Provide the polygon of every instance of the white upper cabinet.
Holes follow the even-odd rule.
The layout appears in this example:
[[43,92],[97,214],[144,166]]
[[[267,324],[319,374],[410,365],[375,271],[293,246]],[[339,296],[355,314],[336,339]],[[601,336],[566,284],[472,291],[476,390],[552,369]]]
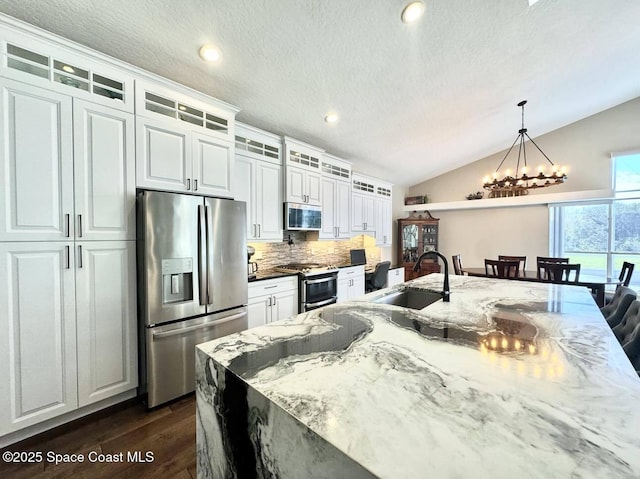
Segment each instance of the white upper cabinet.
[[135,240],[135,190],[133,168],[133,118],[131,114],[11,80],[0,78],[0,86],[2,90],[0,126],[5,147],[0,153],[0,182],[5,185],[0,213],[0,241],[56,241],[77,238],[88,240]]
[[135,202],[134,131],[133,115],[128,113],[80,100],[74,99],[74,180],[75,202],[75,226],[76,238],[84,240],[135,240]]
[[317,148],[289,137],[285,137],[285,166],[286,172],[285,197],[285,201],[290,202],[303,203],[322,206],[321,165],[321,158],[324,151]]
[[383,181],[356,173],[352,173],[352,221],[351,226],[352,230],[375,236],[377,246],[387,246],[392,244],[391,234],[392,228],[392,185]]
[[280,138],[267,132],[242,124],[236,124],[234,189],[236,200],[247,202],[247,241],[281,241],[283,236],[283,209],[282,190],[281,143]]
[[63,240],[73,236],[73,148],[72,99],[67,96],[0,77],[1,94],[0,99],[0,128],[3,146],[0,150],[0,182],[3,186],[0,210],[0,241],[41,240]]
[[218,197],[234,197],[233,187],[234,179],[234,119],[237,109],[215,99],[190,91],[180,91],[179,87],[171,88],[165,85],[139,81],[136,85],[136,150],[137,154],[136,169],[136,187],[182,192],[189,192]]
[[381,246],[390,246],[392,243],[392,226],[393,222],[392,213],[392,185],[378,181],[376,185],[376,202],[375,206],[376,212],[376,245]]
[[320,239],[350,239],[351,211],[351,165],[346,162],[328,154],[324,154],[322,160],[322,228],[318,235]]
[[170,120],[139,118],[136,119],[136,186],[181,192],[191,191],[192,168],[190,133],[185,129],[177,129],[175,123]]
[[15,29],[3,28],[0,34],[0,56],[7,58],[0,63],[0,75],[84,100],[132,113],[134,109],[134,79],[126,67],[117,66],[115,62],[103,61],[104,55],[84,47],[56,39],[52,41]]

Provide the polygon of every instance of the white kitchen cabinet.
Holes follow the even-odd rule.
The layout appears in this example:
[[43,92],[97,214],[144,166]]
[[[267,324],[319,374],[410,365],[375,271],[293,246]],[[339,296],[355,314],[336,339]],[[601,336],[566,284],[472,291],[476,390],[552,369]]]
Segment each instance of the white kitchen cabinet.
[[286,202],[305,203],[315,205],[321,205],[321,174],[309,171],[297,167],[287,166],[286,194]]
[[370,234],[375,236],[376,232],[375,197],[366,194],[358,193],[352,190],[351,199],[352,208],[351,213],[351,231],[356,232]]
[[77,380],[74,261],[73,242],[22,242],[18,243],[0,243],[0,280],[3,286],[0,290],[0,327],[4,333],[0,335],[0,436],[60,415],[78,407]]
[[2,112],[1,127],[5,146],[1,153],[0,183],[5,184],[3,205],[0,209],[0,241],[58,241],[76,238],[87,240],[135,240],[135,188],[133,170],[133,116],[125,112],[5,79],[0,79],[2,90]]
[[321,158],[323,150],[291,138],[285,137],[285,170],[286,174],[285,187],[285,202],[305,203],[315,205],[322,205],[321,166]]
[[262,325],[298,314],[298,280],[297,276],[288,276],[286,277],[257,281],[249,283],[248,294],[248,327],[250,328]]
[[397,268],[391,269],[388,271],[386,287],[391,287],[401,283],[405,282],[405,267],[399,267]]
[[385,198],[375,198],[376,226],[376,246],[391,246],[392,242],[392,202]]
[[138,187],[179,192],[191,192],[211,196],[232,197],[233,153],[233,145],[217,138],[200,133],[194,132],[170,119],[151,119],[138,117],[136,121],[136,183]]
[[135,211],[134,122],[131,114],[74,98],[73,104],[74,118],[74,182],[75,230],[76,238],[84,240],[136,240],[135,219]]
[[351,190],[350,177],[351,169],[350,164],[333,156],[325,154],[322,160],[322,228],[319,234],[319,239],[348,239],[351,235]]
[[5,331],[0,340],[0,435],[32,425],[137,387],[135,241],[95,242],[34,242],[0,243],[0,276],[5,287],[0,289],[0,326]]
[[78,402],[81,407],[136,388],[138,383],[138,365],[136,335],[136,259],[135,241],[119,242],[76,242],[76,284],[78,383]]
[[177,129],[174,120],[138,118],[136,120],[136,186],[142,187],[173,191],[184,192],[190,191],[192,174],[191,145],[189,132],[185,129]]
[[0,241],[41,240],[65,240],[73,236],[73,135],[72,98],[68,96],[0,77],[0,128],[3,146],[0,150],[0,183],[2,187],[2,203],[0,207]]
[[236,200],[247,202],[247,241],[282,241],[283,230],[282,181],[282,173],[279,138],[266,132],[261,131],[247,125],[238,125],[236,139],[235,172],[234,190]]
[[337,303],[354,299],[365,294],[365,276],[364,265],[341,268],[338,273],[337,294]]
[[136,83],[136,187],[179,192],[188,192],[219,197],[233,197],[234,163],[234,117],[237,109],[204,95],[197,96],[196,92],[174,90],[164,85],[141,81]]
[[220,197],[233,197],[232,188],[234,161],[234,149],[232,143],[223,141],[211,136],[193,132],[192,137],[193,144],[192,191],[205,195]]

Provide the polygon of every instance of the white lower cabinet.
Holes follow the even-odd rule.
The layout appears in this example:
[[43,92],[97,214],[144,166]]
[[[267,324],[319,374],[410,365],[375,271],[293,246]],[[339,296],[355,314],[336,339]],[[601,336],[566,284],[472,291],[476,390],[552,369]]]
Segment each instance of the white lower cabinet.
[[250,328],[262,325],[298,314],[298,280],[297,276],[287,276],[287,277],[264,280],[253,282],[249,284],[248,293],[248,327]]
[[76,276],[78,383],[79,406],[84,406],[129,390],[137,387],[136,298],[135,242],[84,242],[76,244]]
[[337,302],[349,301],[365,294],[365,275],[364,266],[353,266],[351,267],[341,268],[338,273],[337,298]]
[[400,267],[388,270],[387,283],[386,287],[391,287],[398,284],[405,282],[405,271],[404,267]]
[[0,277],[4,287],[0,289],[0,327],[5,333],[0,336],[0,436],[75,410],[82,406],[137,387],[135,252],[135,241],[122,242],[38,242],[0,243]]

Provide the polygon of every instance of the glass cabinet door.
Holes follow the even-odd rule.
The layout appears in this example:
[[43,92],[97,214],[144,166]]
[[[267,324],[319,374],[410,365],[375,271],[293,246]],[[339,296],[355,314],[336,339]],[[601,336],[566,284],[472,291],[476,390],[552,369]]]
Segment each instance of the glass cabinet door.
[[422,234],[422,238],[423,252],[437,250],[437,226],[433,225],[424,225],[421,230]]
[[415,262],[418,258],[418,226],[414,224],[408,224],[403,226],[402,233],[402,250],[403,262]]

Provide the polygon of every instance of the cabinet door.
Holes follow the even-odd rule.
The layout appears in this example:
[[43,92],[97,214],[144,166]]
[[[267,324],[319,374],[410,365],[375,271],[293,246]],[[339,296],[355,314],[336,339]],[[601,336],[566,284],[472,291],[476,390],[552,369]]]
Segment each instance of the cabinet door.
[[364,196],[363,201],[363,211],[364,227],[364,231],[368,231],[369,233],[373,233],[374,237],[377,228],[376,221],[376,212],[375,204],[376,198],[369,196]]
[[0,134],[2,138],[0,153],[0,241],[63,240],[73,236],[73,187],[72,102],[70,97],[10,80],[0,78]]
[[73,242],[24,242],[20,243],[0,243],[0,295],[0,372],[0,435],[52,418],[77,408],[76,343]]
[[270,294],[265,296],[253,297],[249,297],[248,302],[248,328],[251,328],[264,325],[271,320],[271,298]]
[[364,230],[364,226],[365,220],[364,214],[365,208],[364,209],[365,196],[361,194],[356,193],[352,193],[352,205],[351,230],[360,232]]
[[287,176],[286,181],[286,201],[289,202],[305,203],[306,198],[305,183],[305,175],[306,171],[304,170],[293,167],[287,167],[286,172]]
[[84,406],[129,390],[137,388],[136,298],[135,241],[120,241],[118,242],[76,242],[77,339],[78,349],[78,390],[79,406]]
[[365,294],[365,277],[364,273],[355,275],[352,279],[352,283],[349,292],[349,299],[354,299],[359,297]]
[[[338,229],[338,238],[351,238],[351,233],[350,229],[351,221],[351,186],[349,182],[337,181],[336,184],[335,211],[335,224]],[[325,198],[323,195],[323,210]]]
[[74,178],[76,238],[87,240],[135,240],[135,160],[133,115],[107,107],[75,99],[74,104]]
[[307,197],[307,203],[315,205],[322,205],[322,189],[321,184],[322,178],[321,174],[309,171],[305,171],[305,189]]
[[340,278],[337,282],[337,298],[336,302],[340,303],[349,299],[349,292],[351,280],[350,278]]
[[283,227],[282,177],[281,174],[281,166],[261,161],[256,161],[256,213],[255,217],[257,225],[258,240],[271,240],[282,241]]
[[251,158],[238,154],[235,159],[234,178],[234,191],[236,200],[246,202],[247,206],[246,228],[248,240],[252,240],[257,238],[256,210],[256,203],[255,199],[256,191],[256,165],[257,161]]
[[387,246],[391,245],[391,225],[392,221],[391,204],[390,200],[377,198],[375,202],[376,210],[376,245],[381,246]]
[[405,281],[404,276],[405,271],[404,267],[399,267],[401,268],[396,268],[389,270],[387,278],[387,287],[395,286],[395,285],[403,283]]
[[193,176],[190,182],[191,191],[207,195],[221,197],[233,197],[232,189],[234,150],[233,144],[213,137],[193,132]]
[[285,319],[298,314],[298,294],[297,290],[290,290],[277,293],[272,298],[272,316],[271,321],[276,321],[281,319]]
[[322,178],[322,196],[323,200],[322,209],[322,225],[319,234],[319,239],[335,239],[338,235],[336,220],[336,212],[337,206],[336,202],[337,188],[337,181],[331,178]]
[[136,121],[136,186],[139,187],[181,192],[189,191],[191,187],[192,171],[190,136],[188,130],[180,129],[175,120],[162,120],[142,118],[138,117]]

